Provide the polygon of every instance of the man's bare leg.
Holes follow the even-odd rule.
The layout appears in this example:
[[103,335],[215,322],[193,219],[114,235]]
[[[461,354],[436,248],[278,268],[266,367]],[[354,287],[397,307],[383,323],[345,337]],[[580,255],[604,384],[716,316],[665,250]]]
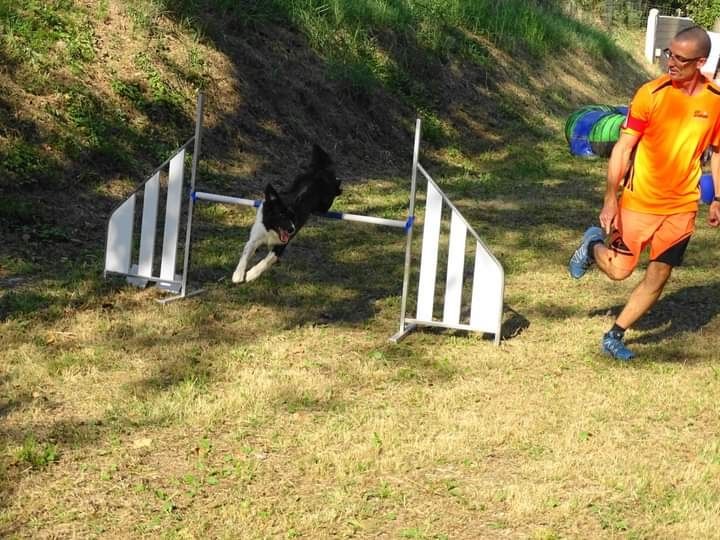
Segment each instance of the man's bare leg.
[[[631,360],[636,355],[623,344],[624,332],[646,313],[658,300],[672,272],[672,266],[666,263],[657,261],[650,261],[642,281],[634,288],[627,302],[610,331],[603,336],[602,345],[603,351],[620,360]],[[600,242],[592,246],[595,261],[599,269],[613,280],[622,280],[628,277],[633,271],[613,266],[613,260],[617,255]]]
[[599,242],[593,245],[593,258],[598,268],[610,278],[614,280],[624,280],[632,274],[633,269],[628,270],[623,268],[619,268],[613,265],[613,259],[618,256],[616,253],[603,244]]
[[[648,265],[644,278],[632,292],[616,323],[622,328],[627,329],[655,304],[662,292],[666,283],[670,276],[673,267],[666,263],[652,260]],[[613,251],[599,243],[593,246],[593,252],[596,264],[600,270],[612,279],[617,280],[625,279],[631,274],[632,270],[619,269],[612,265]]]
[[626,329],[630,327],[656,303],[662,292],[671,274],[673,267],[667,263],[655,261],[651,261],[648,265],[644,278],[635,288],[632,292],[625,306],[617,319],[616,324],[621,327]]

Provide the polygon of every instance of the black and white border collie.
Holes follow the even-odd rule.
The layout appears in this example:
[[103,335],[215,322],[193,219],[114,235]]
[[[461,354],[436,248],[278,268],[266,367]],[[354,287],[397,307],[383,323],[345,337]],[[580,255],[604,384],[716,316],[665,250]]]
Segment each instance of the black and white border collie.
[[[289,188],[278,193],[271,184],[266,185],[263,202],[258,208],[255,220],[250,232],[250,237],[244,248],[240,259],[232,277],[232,283],[248,282],[257,278],[280,258],[288,243],[306,223],[312,213],[323,213],[329,210],[336,196],[341,194],[340,183],[335,174],[333,161],[327,153],[317,145],[313,145],[311,164],[304,172],[296,177]],[[269,251],[266,257],[246,271],[248,263],[258,248],[264,244],[268,246]]]

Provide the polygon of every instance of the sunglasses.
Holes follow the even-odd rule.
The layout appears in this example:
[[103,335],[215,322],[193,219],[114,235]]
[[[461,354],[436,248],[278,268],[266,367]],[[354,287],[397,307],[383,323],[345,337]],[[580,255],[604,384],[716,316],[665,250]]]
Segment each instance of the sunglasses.
[[699,60],[703,56],[692,58],[685,58],[681,56],[676,55],[668,48],[666,48],[661,51],[663,57],[667,60],[673,59],[679,66],[684,66],[692,62]]

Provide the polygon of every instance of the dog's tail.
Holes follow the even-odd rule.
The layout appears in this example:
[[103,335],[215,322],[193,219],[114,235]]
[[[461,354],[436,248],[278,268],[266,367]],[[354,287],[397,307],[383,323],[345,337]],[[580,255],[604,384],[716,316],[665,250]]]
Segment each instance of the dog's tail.
[[331,169],[334,164],[331,158],[318,144],[314,144],[312,151],[312,158],[310,166],[311,169],[319,170],[324,169]]

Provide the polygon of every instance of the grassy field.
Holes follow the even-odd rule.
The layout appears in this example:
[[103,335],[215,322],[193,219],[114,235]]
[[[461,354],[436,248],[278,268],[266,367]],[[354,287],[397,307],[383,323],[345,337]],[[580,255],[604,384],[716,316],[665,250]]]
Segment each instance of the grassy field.
[[[337,83],[336,57],[323,57],[319,44],[304,49],[283,25],[313,41],[300,19],[366,29],[371,43],[390,43],[392,35],[381,26],[416,20],[416,12],[346,12],[332,2],[341,18],[329,19],[325,8],[293,13],[299,2],[273,2],[245,27],[249,42],[221,41],[189,1],[170,14],[162,2],[55,2],[51,9],[31,1],[33,19],[12,17],[15,3],[0,1],[5,29],[2,57],[14,59],[13,77],[0,77],[3,88],[16,90],[0,100],[0,143],[21,191],[0,190],[0,223],[7,240],[0,255],[0,534],[9,538],[535,538],[714,538],[720,528],[720,369],[717,364],[720,294],[716,257],[720,241],[701,208],[698,231],[660,301],[626,338],[640,358],[624,365],[600,355],[599,342],[641,274],[615,284],[593,272],[578,282],[568,278],[565,264],[585,227],[596,220],[603,191],[605,162],[569,157],[561,129],[568,109],[593,99],[624,104],[636,81],[651,75],[632,59],[633,35],[565,45],[593,58],[565,56],[550,44],[519,55],[527,37],[497,31],[498,18],[447,11],[448,26],[462,27],[483,46],[484,62],[452,47],[438,87],[419,85],[417,58],[401,63],[403,78],[389,80],[365,62],[375,80],[365,96],[343,93],[352,76]],[[382,97],[375,84],[389,92],[381,109],[392,121],[401,113],[419,113],[427,122],[422,162],[501,261],[506,273],[503,340],[499,348],[486,335],[418,330],[398,345],[387,341],[398,327],[405,238],[395,231],[358,224],[314,220],[291,245],[284,260],[256,282],[235,286],[228,281],[253,218],[248,209],[198,203],[191,283],[207,293],[182,302],[160,305],[158,291],[135,289],[102,277],[104,213],[190,134],[194,88],[209,91],[208,135],[198,184],[210,190],[250,196],[266,176],[276,180],[295,170],[314,131],[291,131],[312,119],[328,130],[340,108],[355,137],[330,149],[346,182],[336,210],[405,219],[412,143],[409,129],[389,135],[364,99]],[[283,91],[244,79],[253,52],[270,54],[272,77],[287,70],[297,47],[310,78],[322,66],[331,83],[314,89],[330,105],[325,115],[283,118],[282,103],[259,109],[264,94]],[[21,56],[24,44],[44,25],[64,34],[65,47],[34,41],[35,64]],[[19,87],[56,68],[66,77],[49,77],[31,100],[12,102]],[[40,103],[33,128],[8,129],[11,109],[30,121],[22,104]],[[383,146],[365,142],[362,126],[384,135]],[[32,217],[54,204],[60,220]],[[445,103],[436,90],[456,91],[459,103]],[[53,124],[47,103],[65,104]],[[561,25],[572,37],[586,23]],[[386,148],[389,158],[382,161],[370,152]],[[494,65],[488,77],[470,69]],[[237,153],[218,142],[232,137]],[[236,80],[237,87],[223,91],[225,80]],[[109,132],[119,144],[104,143]]]
[[[286,261],[252,285],[232,286],[227,282],[250,216],[221,206],[201,210],[194,278],[209,287],[206,295],[162,307],[151,300],[158,294],[101,281],[95,264],[67,263],[67,279],[45,279],[6,294],[18,308],[0,326],[5,351],[2,371],[4,504],[0,518],[4,535],[21,537],[122,536],[283,538],[364,537],[429,538],[562,537],[709,538],[718,527],[720,448],[717,427],[720,374],[716,365],[717,316],[716,233],[702,225],[688,253],[688,266],[677,272],[658,306],[627,336],[641,358],[625,366],[599,355],[599,339],[637,278],[616,285],[594,274],[577,283],[566,276],[565,262],[580,230],[566,225],[568,205],[591,220],[593,202],[599,203],[602,164],[559,159],[563,150],[554,142],[544,148],[551,156],[544,186],[518,178],[513,190],[477,204],[472,193],[456,199],[483,231],[507,270],[505,339],[499,348],[480,336],[423,331],[394,346],[386,340],[398,327],[403,238],[391,232],[345,223],[310,226],[292,247]],[[342,209],[394,216],[406,193],[406,178],[373,181],[348,191],[344,199],[364,201]]]

